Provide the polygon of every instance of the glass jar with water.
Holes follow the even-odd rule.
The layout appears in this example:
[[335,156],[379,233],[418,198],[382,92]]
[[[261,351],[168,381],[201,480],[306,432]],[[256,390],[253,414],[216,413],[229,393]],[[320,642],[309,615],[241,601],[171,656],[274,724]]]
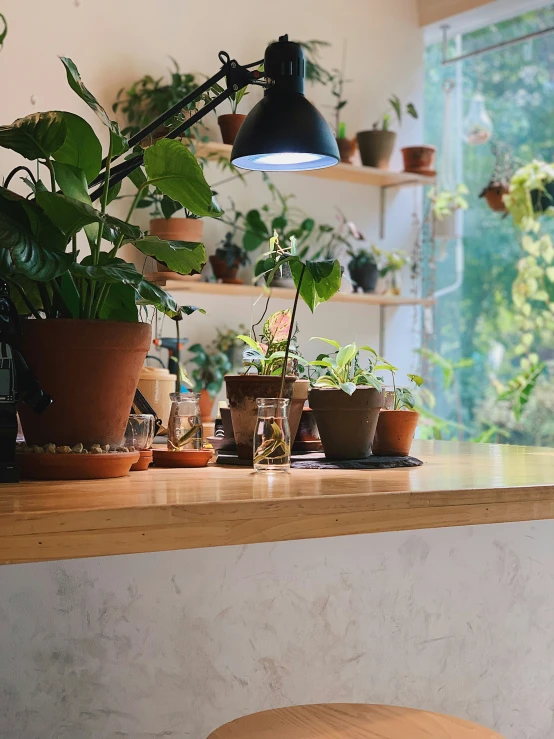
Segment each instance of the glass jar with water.
[[195,450],[202,449],[203,443],[202,427],[199,403],[200,394],[190,392],[186,393],[170,393],[171,406],[168,424],[168,450],[172,451]]
[[258,416],[254,440],[254,469],[258,472],[275,472],[286,471],[290,469],[290,460],[291,442],[288,415],[289,400],[284,398],[257,398]]

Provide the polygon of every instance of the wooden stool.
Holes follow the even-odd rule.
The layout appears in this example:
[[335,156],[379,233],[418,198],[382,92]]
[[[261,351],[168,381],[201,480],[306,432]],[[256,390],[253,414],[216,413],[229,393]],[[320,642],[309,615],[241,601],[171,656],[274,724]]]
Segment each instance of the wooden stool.
[[440,714],[395,706],[352,704],[320,704],[269,710],[240,718],[215,730],[207,739],[505,739],[499,733],[470,722]]

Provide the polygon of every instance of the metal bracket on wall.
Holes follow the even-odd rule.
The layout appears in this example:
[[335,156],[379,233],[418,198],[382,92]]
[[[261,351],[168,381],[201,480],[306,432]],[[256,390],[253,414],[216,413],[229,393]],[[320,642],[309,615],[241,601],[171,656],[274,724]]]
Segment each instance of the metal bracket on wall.
[[385,306],[380,304],[379,309],[379,323],[378,346],[378,353],[380,357],[384,357],[385,341],[386,322],[385,319]]
[[[387,205],[386,192],[389,189],[410,186],[423,185],[427,185],[420,180],[415,180],[413,181],[408,181],[401,184],[389,184],[380,186],[380,201],[379,224],[379,233],[380,239],[384,239],[385,235],[386,219],[386,203]],[[432,185],[432,182],[428,183]]]

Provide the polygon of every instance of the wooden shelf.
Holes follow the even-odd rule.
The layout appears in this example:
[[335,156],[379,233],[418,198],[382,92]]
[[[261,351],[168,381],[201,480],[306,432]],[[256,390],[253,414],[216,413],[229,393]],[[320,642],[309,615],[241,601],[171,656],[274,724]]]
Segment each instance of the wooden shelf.
[[[434,184],[436,178],[405,172],[399,172],[349,164],[339,162],[337,165],[322,169],[293,172],[300,175],[373,186],[384,188]],[[215,155],[222,155],[229,158],[233,146],[217,142],[209,142],[197,146],[195,152],[196,156],[209,158]]]
[[153,469],[110,480],[28,482],[0,485],[0,564],[315,538],[377,532],[548,519],[554,518],[553,449],[487,444],[415,441],[412,453],[425,462],[422,467],[366,470],[292,470],[290,474],[270,476],[255,475],[250,468]]
[[[178,275],[168,277],[163,273],[152,273],[145,275],[148,279],[172,293],[176,292],[206,295],[207,294],[223,296],[244,297],[256,298],[267,293],[263,288],[255,285],[246,284],[240,285],[198,281]],[[407,296],[385,295],[362,293],[339,293],[330,298],[333,302],[356,303],[379,306],[432,305],[435,301],[431,298],[423,298]],[[295,289],[275,287],[270,292],[273,298],[287,300],[292,300],[295,295]]]

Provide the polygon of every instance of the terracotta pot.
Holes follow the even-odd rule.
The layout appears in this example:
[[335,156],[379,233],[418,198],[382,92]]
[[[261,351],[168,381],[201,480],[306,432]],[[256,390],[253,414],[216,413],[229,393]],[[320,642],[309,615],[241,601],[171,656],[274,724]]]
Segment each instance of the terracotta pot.
[[[237,454],[240,459],[253,460],[253,443],[258,411],[256,402],[256,398],[275,398],[279,396],[281,378],[274,376],[248,375],[227,375],[225,379],[227,396],[231,413],[233,432],[237,448]],[[291,376],[286,376],[283,397],[292,400],[293,386],[297,377]]]
[[[204,224],[202,219],[173,217],[169,219],[154,219],[150,220],[149,229],[150,234],[166,240],[184,241],[196,243],[202,242],[203,236],[203,228]],[[164,263],[157,261],[157,272],[174,273]],[[196,277],[191,274],[191,278]]]
[[396,138],[396,133],[391,131],[372,130],[357,132],[357,141],[360,154],[363,165],[383,169],[388,169],[391,156],[394,149]]
[[226,114],[218,116],[218,122],[221,132],[223,143],[228,144],[234,144],[235,139],[242,124],[246,117],[246,115],[234,113],[236,114]]
[[18,407],[26,443],[41,445],[48,443],[72,446],[80,442],[87,446],[94,444],[120,444],[124,434],[143,363],[151,343],[151,328],[150,324],[89,320],[54,319],[23,321],[22,353],[44,390],[52,396],[53,404],[40,416],[23,404]]
[[211,396],[207,389],[203,389],[200,393],[199,405],[200,409],[201,418],[202,422],[207,422],[213,420],[212,412],[215,398]]
[[341,390],[332,388],[312,388],[309,393],[309,404],[315,415],[325,456],[331,459],[364,459],[369,456],[381,407],[383,403],[384,393],[369,387],[358,387],[351,396]]
[[480,197],[484,197],[489,207],[495,212],[506,212],[507,210],[502,197],[509,192],[509,187],[507,184],[499,183],[491,183],[481,193]]
[[387,456],[408,456],[410,451],[419,418],[419,412],[407,410],[381,410],[372,448],[373,454]]
[[232,423],[231,412],[229,408],[221,408],[220,411],[221,419],[224,432],[224,437],[227,439],[234,439],[233,427]]
[[127,475],[132,467],[139,461],[140,452],[136,451],[128,453],[80,454],[17,454],[17,460],[21,470],[21,475],[23,479],[46,480],[71,480],[104,479],[120,477]]
[[357,148],[357,143],[356,139],[341,138],[337,138],[336,140],[340,155],[340,161],[344,163],[351,163],[352,158],[354,155]]
[[404,171],[408,172],[417,173],[423,170],[426,171],[433,170],[435,162],[436,147],[428,145],[422,145],[420,146],[405,147],[401,149],[404,162]]
[[310,386],[309,380],[305,379],[297,379],[293,387],[292,399],[290,403],[289,420],[291,439],[292,443],[295,440],[299,426],[304,406],[307,399]]
[[315,415],[312,409],[308,407],[304,407],[302,411],[300,422],[296,436],[294,441],[306,441],[311,442],[320,440],[320,436],[315,417]]
[[237,273],[240,265],[237,259],[231,267],[226,260],[218,258],[216,255],[210,255],[209,260],[215,277],[223,283],[228,284],[242,284],[243,281],[236,278]]
[[146,450],[140,450],[139,455],[139,460],[131,466],[130,471],[144,471],[148,469],[150,465],[153,461],[153,452],[151,448]]

